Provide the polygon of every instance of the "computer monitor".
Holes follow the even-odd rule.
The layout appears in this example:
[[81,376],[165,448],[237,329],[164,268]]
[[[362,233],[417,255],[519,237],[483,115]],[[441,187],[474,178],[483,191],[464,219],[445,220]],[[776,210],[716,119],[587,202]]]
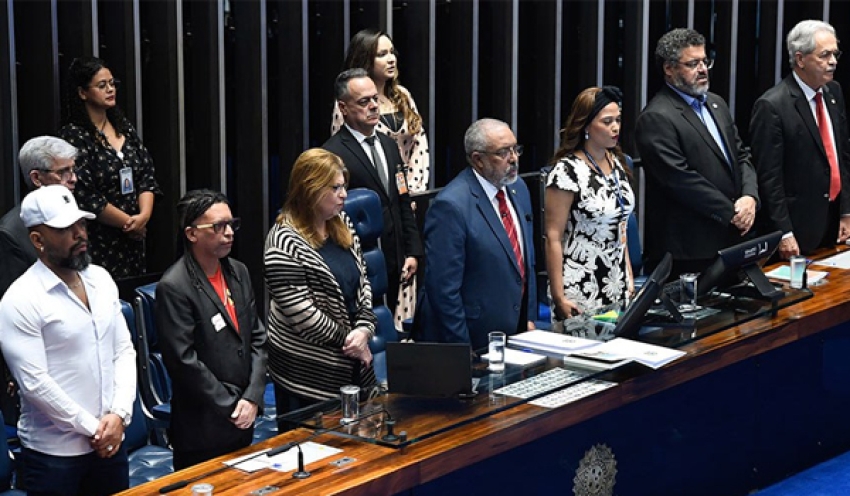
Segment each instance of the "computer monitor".
[[698,294],[703,295],[718,289],[725,290],[749,279],[761,297],[771,300],[781,297],[784,293],[771,284],[762,270],[762,266],[772,255],[777,248],[782,237],[781,230],[720,250],[715,259],[701,274],[698,280]]
[[660,262],[646,280],[641,289],[624,312],[619,317],[613,332],[614,336],[621,337],[636,337],[639,332],[647,312],[655,303],[661,292],[665,283],[670,275],[672,267],[672,257],[670,253],[666,253]]

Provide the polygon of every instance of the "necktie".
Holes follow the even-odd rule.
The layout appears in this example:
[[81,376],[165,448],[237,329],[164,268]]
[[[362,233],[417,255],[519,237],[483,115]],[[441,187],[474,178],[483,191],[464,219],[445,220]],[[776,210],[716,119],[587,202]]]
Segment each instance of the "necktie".
[[818,92],[815,96],[816,106],[816,113],[818,124],[818,128],[828,160],[830,167],[830,178],[829,197],[830,201],[835,200],[839,193],[841,188],[841,180],[833,143],[832,137],[829,131],[829,127],[827,123],[828,116],[823,101],[822,93]]
[[377,170],[382,184],[385,191],[388,191],[388,178],[386,168],[378,152],[375,143],[376,137],[375,135],[365,138],[365,140],[368,144],[370,148],[373,164]]
[[502,223],[506,230],[518,265],[521,277],[524,282],[525,269],[517,232],[513,219],[507,205],[505,195],[503,190],[499,190],[496,195],[498,201],[499,211]]
[[704,102],[696,98],[692,101],[691,105],[698,116],[703,123],[718,146],[727,162],[727,165],[731,165],[730,158],[726,148],[716,124],[711,116],[706,116],[703,112],[703,108]]

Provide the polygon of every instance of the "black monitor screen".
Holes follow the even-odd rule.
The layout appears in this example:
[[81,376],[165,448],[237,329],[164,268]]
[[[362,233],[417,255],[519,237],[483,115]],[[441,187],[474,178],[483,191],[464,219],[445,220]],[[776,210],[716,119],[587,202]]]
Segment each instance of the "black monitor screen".
[[668,252],[649,276],[639,292],[629,306],[619,317],[613,335],[621,337],[637,336],[643,322],[645,314],[653,306],[670,274],[672,266],[672,256]]
[[777,231],[719,251],[714,261],[699,277],[697,290],[699,295],[703,295],[718,289],[726,289],[749,279],[756,287],[763,296],[771,297],[776,290],[768,281],[761,270],[761,266],[770,258],[778,246],[782,236],[781,231]]

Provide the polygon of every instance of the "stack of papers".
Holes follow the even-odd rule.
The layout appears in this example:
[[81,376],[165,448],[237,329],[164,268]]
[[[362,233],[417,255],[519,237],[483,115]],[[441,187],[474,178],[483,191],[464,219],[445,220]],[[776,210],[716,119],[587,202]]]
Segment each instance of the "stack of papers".
[[[504,360],[506,364],[521,366],[525,367],[540,363],[546,360],[546,356],[526,351],[508,348],[504,348]],[[489,361],[489,353],[482,356],[482,359]]]
[[[298,462],[297,460],[298,450],[297,446],[289,450],[271,457],[265,456],[260,456],[246,461],[257,453],[255,452],[244,456],[224,462],[224,464],[249,473],[268,468],[282,472],[295,471],[298,467]],[[305,442],[300,444],[301,449],[303,453],[305,466],[322,459],[342,452],[343,450],[312,442]]]
[[603,359],[611,361],[627,361],[632,360],[652,368],[657,369],[685,355],[685,352],[660,346],[643,343],[623,338],[617,338],[584,352],[571,355],[580,357],[589,356],[598,360]]
[[552,353],[567,354],[580,350],[598,346],[601,342],[592,340],[541,330],[534,330],[515,335],[509,337],[509,345],[514,347],[534,349]]

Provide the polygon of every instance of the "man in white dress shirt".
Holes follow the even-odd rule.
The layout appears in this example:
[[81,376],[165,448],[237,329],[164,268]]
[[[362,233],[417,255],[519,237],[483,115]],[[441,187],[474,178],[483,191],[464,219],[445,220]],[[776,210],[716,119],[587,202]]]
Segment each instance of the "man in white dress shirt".
[[130,421],[136,390],[135,354],[128,329],[121,312],[117,288],[110,275],[100,267],[91,265],[87,247],[86,219],[95,219],[94,214],[79,210],[72,193],[62,185],[50,185],[31,192],[22,201],[21,216],[38,255],[38,261],[11,285],[0,303],[0,340],[6,361],[20,387],[21,411],[18,427],[22,447],[22,465],[19,478],[30,495],[108,495],[127,489],[129,482],[127,454],[122,445],[124,430]]

